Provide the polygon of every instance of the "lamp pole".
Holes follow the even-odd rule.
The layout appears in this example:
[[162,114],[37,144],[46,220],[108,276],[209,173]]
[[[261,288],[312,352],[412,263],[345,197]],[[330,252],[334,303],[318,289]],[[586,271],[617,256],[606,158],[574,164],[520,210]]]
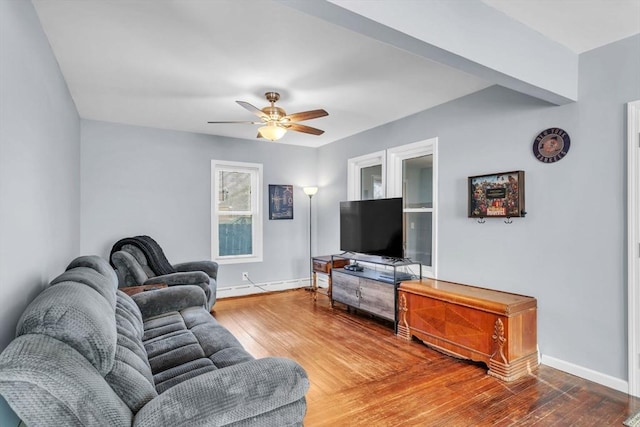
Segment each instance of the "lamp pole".
[[313,272],[312,249],[312,197],[318,192],[318,187],[312,186],[302,188],[304,192],[309,196],[309,262],[310,280],[309,287],[310,291],[314,292],[314,301],[316,298],[315,291],[315,287],[313,283]]

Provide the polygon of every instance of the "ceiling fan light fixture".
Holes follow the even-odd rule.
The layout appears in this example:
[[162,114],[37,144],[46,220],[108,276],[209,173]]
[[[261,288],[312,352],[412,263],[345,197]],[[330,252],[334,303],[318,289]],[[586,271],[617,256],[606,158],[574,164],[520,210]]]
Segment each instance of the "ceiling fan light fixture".
[[287,129],[275,122],[270,122],[263,126],[258,129],[259,133],[262,137],[271,141],[275,141],[280,139],[287,133]]
[[268,92],[264,94],[271,105],[260,109],[249,103],[244,101],[235,101],[239,105],[260,118],[260,121],[209,121],[208,123],[214,124],[237,123],[248,123],[256,125],[261,125],[258,130],[257,138],[264,138],[271,141],[276,141],[282,138],[289,130],[302,133],[314,135],[322,135],[325,131],[313,127],[301,124],[299,122],[323,117],[329,115],[324,109],[318,109],[294,113],[288,115],[285,110],[274,105],[279,98],[278,92]]

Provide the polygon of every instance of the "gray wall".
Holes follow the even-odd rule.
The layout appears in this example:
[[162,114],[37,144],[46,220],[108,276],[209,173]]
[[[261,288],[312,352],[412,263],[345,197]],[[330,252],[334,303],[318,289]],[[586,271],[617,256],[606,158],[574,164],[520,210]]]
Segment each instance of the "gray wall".
[[[541,353],[618,378],[626,378],[625,189],[625,102],[640,99],[640,35],[626,40],[580,55],[579,102],[557,108],[498,86],[317,150],[291,146],[88,121],[81,122],[31,3],[25,0],[0,0],[0,301],[11,301],[0,310],[0,350],[12,339],[18,316],[42,287],[80,253],[95,253],[106,256],[113,242],[123,236],[146,233],[160,241],[172,262],[210,258],[210,159],[264,163],[264,191],[269,183],[296,185],[294,221],[265,221],[264,263],[222,266],[220,277],[221,285],[241,284],[240,271],[247,271],[256,283],[303,277],[308,274],[308,200],[299,187],[317,182],[321,191],[313,198],[317,253],[333,253],[338,247],[338,201],[346,199],[346,159],[386,148],[437,136],[440,142],[439,213],[439,278],[537,296],[539,303],[539,340]],[[466,176],[515,169],[526,170],[527,218],[515,219],[511,226],[494,219],[481,226],[466,217]],[[554,126],[565,128],[573,138],[570,154],[558,164],[544,165],[531,155],[531,141],[540,130]],[[13,425],[17,420],[0,400],[0,425]]]
[[[579,103],[556,107],[501,87],[494,87],[319,149],[319,252],[333,253],[338,250],[338,201],[346,199],[347,158],[433,137],[439,137],[438,278],[535,296],[538,300],[538,341],[542,354],[620,379],[627,379],[626,290],[626,185],[626,163],[625,102],[640,99],[640,35],[580,55]],[[467,217],[467,176],[512,170],[525,170],[527,215],[506,226],[501,219],[489,219],[482,225]],[[561,127],[571,135],[572,142],[569,154],[557,164],[542,164],[532,155],[532,141],[539,132],[549,127]]]
[[[211,195],[211,159],[259,163],[263,163],[264,185],[264,262],[220,266],[219,275],[219,286],[242,284],[241,272],[247,272],[254,283],[309,277],[308,244],[309,199],[302,191],[301,186],[315,184],[316,149],[267,142],[237,139],[82,120],[82,158],[81,249],[83,253],[96,253],[107,257],[113,244],[122,237],[147,234],[156,239],[163,248],[168,259],[173,263],[192,260],[211,259]],[[294,220],[268,220],[267,184],[294,184]]]
[[[31,2],[12,0],[0,0],[0,299],[3,303],[0,312],[0,351],[13,339],[18,318],[26,306],[48,281],[63,271],[69,261],[79,254],[80,172],[80,124],[77,112]],[[0,397],[0,426],[17,425],[17,420]]]

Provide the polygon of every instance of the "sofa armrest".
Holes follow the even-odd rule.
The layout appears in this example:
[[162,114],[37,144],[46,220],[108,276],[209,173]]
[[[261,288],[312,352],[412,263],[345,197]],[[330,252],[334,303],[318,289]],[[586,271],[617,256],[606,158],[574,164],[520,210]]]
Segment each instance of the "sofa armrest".
[[[218,426],[231,424],[256,417],[303,399],[309,386],[307,375],[303,368],[293,360],[281,358],[263,358],[235,365],[206,373],[185,381],[169,389],[145,405],[135,416],[134,426],[143,427],[154,427],[165,425],[174,427],[200,425]],[[305,412],[306,404],[299,409],[290,414],[292,420],[282,420],[281,425],[301,425]]]
[[146,279],[143,284],[165,284],[169,286],[182,285],[194,285],[202,287],[204,291],[209,286],[209,276],[205,273],[201,271],[194,271],[192,272],[179,272],[156,276]]
[[202,271],[215,280],[217,277],[218,267],[218,263],[211,261],[195,261],[193,262],[189,262],[181,263],[173,265],[174,269],[179,272],[198,271]]
[[191,307],[206,307],[207,301],[206,295],[200,287],[191,285],[185,285],[183,286],[169,287],[136,294],[131,297],[140,309],[143,319],[153,317],[167,312],[178,311]]
[[197,271],[193,272],[181,272],[152,277],[144,281],[143,284],[147,285],[158,284],[165,284],[170,287],[174,286],[193,285],[200,287],[205,293],[208,300],[211,292],[209,285],[211,281],[205,272]]

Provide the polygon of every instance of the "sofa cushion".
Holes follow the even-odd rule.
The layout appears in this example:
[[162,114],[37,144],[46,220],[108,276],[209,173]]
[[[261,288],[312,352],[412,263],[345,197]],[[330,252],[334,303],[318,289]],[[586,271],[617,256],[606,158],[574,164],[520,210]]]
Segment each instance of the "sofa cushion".
[[117,277],[106,261],[96,256],[82,256],[72,261],[65,272],[52,281],[50,286],[38,295],[25,310],[19,319],[16,330],[16,336],[31,334],[39,334],[46,335],[66,343],[85,357],[103,376],[112,369],[116,348],[116,326],[114,321],[115,303],[115,294],[117,287]]
[[134,301],[127,295],[124,292],[118,291],[116,309],[116,325],[121,328],[123,332],[132,337],[132,339],[136,339],[141,341],[144,333],[144,325],[140,311],[140,310]]
[[[200,358],[204,358],[204,354],[198,342],[190,331],[184,331],[183,333],[177,334],[170,334],[166,337],[157,337],[153,342],[144,344],[150,354],[149,361],[153,372],[161,372],[166,370]],[[154,352],[153,347],[157,347]]]
[[141,314],[137,306],[129,296],[120,291],[117,295],[115,318],[117,329],[117,346],[114,365],[112,370],[105,378],[114,390],[133,412],[137,413],[142,406],[157,396],[154,382],[146,351],[142,342],[143,326]]
[[122,250],[127,252],[131,254],[138,262],[148,277],[153,277],[157,274],[148,266],[147,259],[143,252],[137,247],[133,245],[129,244],[122,245]]
[[200,358],[177,366],[158,373],[154,377],[156,384],[156,389],[158,393],[162,393],[171,387],[180,383],[181,382],[202,374],[206,372],[213,371],[218,369],[209,358]]
[[112,369],[116,348],[116,326],[114,320],[114,311],[109,302],[99,293],[91,287],[80,285],[76,282],[60,282],[55,285],[44,290],[32,301],[19,319],[16,331],[16,336],[31,334],[39,334],[46,335],[66,343],[85,357],[101,374],[105,375]]
[[194,334],[201,346],[206,357],[210,359],[218,368],[222,368],[246,361],[254,359],[243,347],[234,335],[231,334],[226,328],[219,324],[215,318],[205,311],[193,307],[183,310],[180,312],[186,327]]
[[143,341],[149,360],[157,391],[161,393],[174,386],[186,380],[210,371],[254,359],[228,330],[223,327],[206,311],[198,307],[191,307],[183,310],[166,313],[162,315],[147,319],[144,324],[144,332]]
[[119,346],[113,368],[104,378],[114,391],[135,415],[144,405],[157,396],[157,392],[154,385],[150,383],[148,378],[144,374],[145,370],[149,370],[149,368],[138,370],[139,366],[135,367],[138,358],[133,356],[121,347]]
[[49,286],[53,286],[60,283],[73,282],[87,286],[99,293],[109,304],[114,309],[116,301],[113,283],[109,277],[103,275],[99,272],[88,267],[80,266],[66,271],[51,281]]
[[74,269],[78,267],[85,267],[96,271],[108,279],[110,286],[117,288],[117,276],[115,272],[108,262],[99,256],[91,255],[77,257],[68,264],[66,271]]
[[28,426],[120,426],[131,425],[133,417],[131,411],[86,358],[73,348],[58,339],[39,334],[31,334],[18,337],[0,354],[0,393],[9,402],[11,407]]

